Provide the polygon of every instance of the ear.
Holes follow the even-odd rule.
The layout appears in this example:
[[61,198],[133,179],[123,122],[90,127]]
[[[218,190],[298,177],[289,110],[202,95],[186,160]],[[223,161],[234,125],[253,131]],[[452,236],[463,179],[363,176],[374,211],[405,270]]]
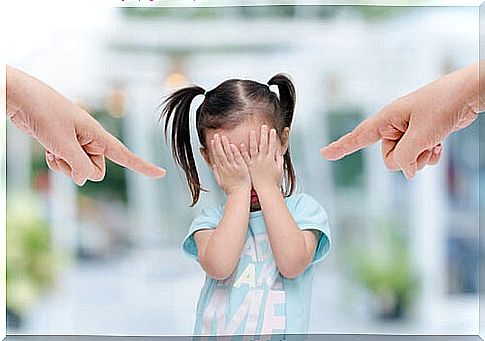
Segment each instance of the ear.
[[199,150],[202,156],[206,162],[209,166],[210,168],[211,166],[211,162],[210,157],[206,148],[202,147],[200,147]]
[[288,149],[289,143],[289,139],[290,129],[289,127],[285,127],[283,130],[283,131],[280,138],[282,149],[282,154],[284,155]]

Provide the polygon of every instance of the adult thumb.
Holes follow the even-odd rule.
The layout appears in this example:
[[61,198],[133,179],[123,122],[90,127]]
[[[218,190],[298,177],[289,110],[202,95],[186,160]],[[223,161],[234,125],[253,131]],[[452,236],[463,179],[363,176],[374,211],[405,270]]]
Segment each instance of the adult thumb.
[[408,128],[396,145],[393,154],[393,158],[397,166],[401,169],[408,180],[414,177],[417,170],[417,159],[422,152],[430,147],[428,141],[428,139],[425,132],[417,126],[410,122]]
[[90,159],[79,143],[74,142],[65,145],[61,158],[65,160],[70,167],[72,171],[71,176],[76,184],[81,187],[93,174],[94,170],[94,166]]

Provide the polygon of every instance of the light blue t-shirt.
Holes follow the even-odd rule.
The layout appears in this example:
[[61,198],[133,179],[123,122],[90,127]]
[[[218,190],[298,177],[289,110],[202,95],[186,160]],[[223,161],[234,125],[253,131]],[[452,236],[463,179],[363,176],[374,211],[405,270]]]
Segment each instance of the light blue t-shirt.
[[[313,274],[313,265],[325,257],[330,249],[330,232],[326,212],[313,198],[305,194],[296,194],[285,198],[286,205],[301,230],[315,230],[318,242],[314,258],[306,270],[295,279],[284,278],[277,269],[266,230],[262,211],[250,212],[249,226],[244,247],[237,266],[232,275],[224,280],[216,280],[207,275],[198,302],[194,335],[237,335],[302,334],[307,332],[309,320]],[[198,252],[193,233],[199,230],[216,228],[222,218],[224,206],[214,208],[204,209],[200,215],[195,218],[183,243],[183,250],[190,256],[198,260]]]

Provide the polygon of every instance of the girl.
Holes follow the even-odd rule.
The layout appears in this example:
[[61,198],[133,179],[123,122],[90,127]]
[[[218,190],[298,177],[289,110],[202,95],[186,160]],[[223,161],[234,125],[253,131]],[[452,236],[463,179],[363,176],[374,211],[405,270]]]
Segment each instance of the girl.
[[[171,127],[172,154],[185,173],[192,196],[192,206],[196,204],[202,190],[191,147],[189,111],[192,100],[199,95],[204,95],[205,99],[196,111],[196,126],[202,156],[212,170],[217,183],[226,194],[226,204],[215,208],[205,209],[192,223],[182,249],[190,256],[199,261],[207,276],[198,302],[194,335],[303,333],[307,331],[314,264],[325,257],[330,247],[329,227],[325,210],[307,194],[294,194],[296,179],[290,155],[289,137],[296,99],[294,85],[285,75],[279,74],[270,79],[267,85],[249,80],[230,79],[208,92],[198,86],[185,87],[175,92],[165,100],[162,112],[166,137]],[[278,87],[279,97],[269,88],[271,84]]]

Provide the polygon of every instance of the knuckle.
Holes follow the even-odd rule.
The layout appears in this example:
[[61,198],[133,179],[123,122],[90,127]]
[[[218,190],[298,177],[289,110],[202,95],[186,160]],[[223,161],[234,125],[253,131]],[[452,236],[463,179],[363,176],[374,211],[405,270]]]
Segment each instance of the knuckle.
[[105,170],[99,170],[93,174],[90,178],[91,182],[92,181],[98,182],[103,180],[105,176]]
[[391,156],[384,156],[383,159],[385,165],[388,170],[395,171],[399,169],[399,168],[393,159],[393,157]]
[[90,178],[91,181],[98,182],[102,181],[104,177],[104,175],[100,174],[98,175],[96,175]]
[[355,131],[350,132],[348,136],[349,141],[353,144],[355,145],[359,144],[359,133],[358,135],[357,130],[353,130]]

